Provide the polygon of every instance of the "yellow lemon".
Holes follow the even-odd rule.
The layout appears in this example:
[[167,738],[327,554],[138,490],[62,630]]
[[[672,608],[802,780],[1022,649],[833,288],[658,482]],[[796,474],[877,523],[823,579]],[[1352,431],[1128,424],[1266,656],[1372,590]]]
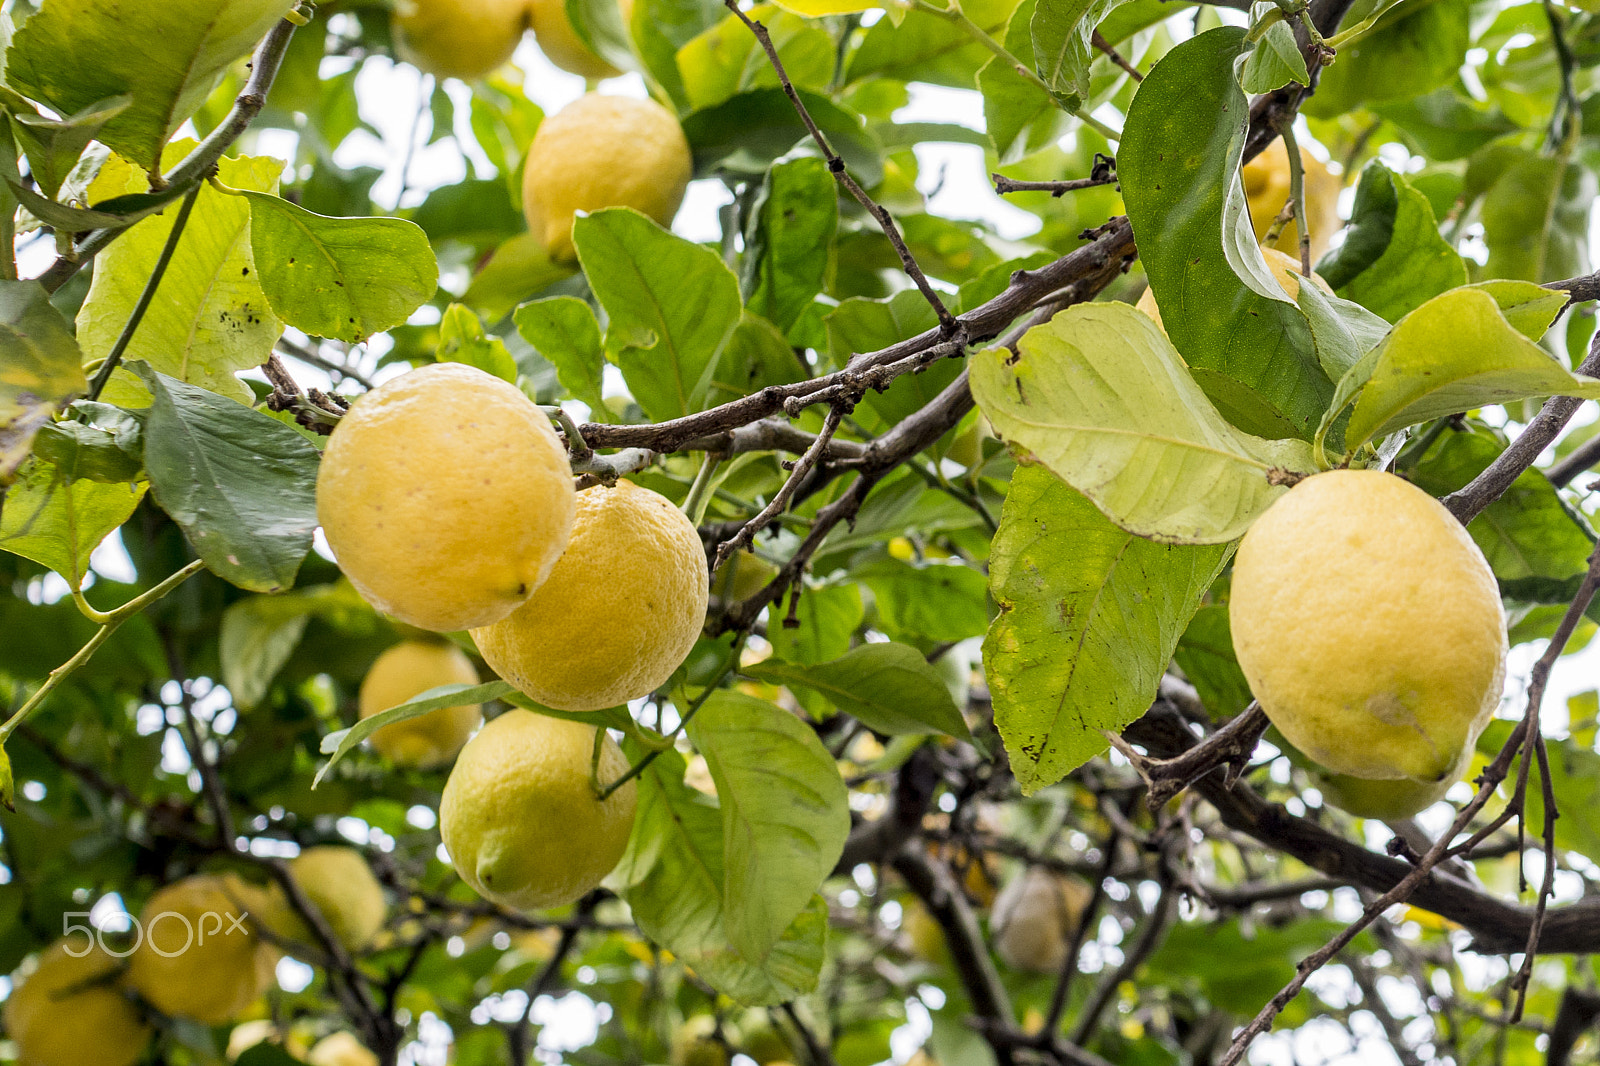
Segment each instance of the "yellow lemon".
[[6,1033],[15,1044],[18,1066],[78,1066],[88,1062],[100,1066],[130,1066],[141,1059],[153,1033],[130,998],[114,984],[119,962],[99,947],[77,935],[58,941],[43,953],[36,969],[7,997],[2,1014]]
[[379,1057],[359,1042],[355,1036],[348,1032],[336,1032],[324,1038],[312,1047],[306,1059],[308,1066],[379,1066]]
[[[369,945],[383,926],[387,916],[387,905],[382,888],[360,852],[349,846],[308,847],[288,863],[289,869],[299,889],[318,910],[336,937],[347,950],[357,952]],[[281,904],[291,918],[280,927],[270,917],[265,923],[278,935],[286,939],[314,946],[320,943],[284,899]]]
[[130,957],[126,983],[163,1014],[188,1017],[209,1025],[218,1025],[233,1019],[263,993],[272,981],[277,954],[256,932],[248,917],[266,898],[266,893],[231,876],[196,875],[158,890],[139,914],[144,937]]
[[[592,726],[513,709],[492,720],[463,750],[444,788],[440,812],[441,838],[460,877],[480,895],[507,906],[525,910],[553,907],[574,901],[595,887],[622,857],[633,823],[638,790],[632,780],[601,802],[591,785],[590,770],[596,733]],[[628,761],[609,735],[602,742],[597,778],[603,783],[616,781],[628,770]]]
[[669,500],[656,493],[621,480],[613,487],[598,486],[578,494],[577,514],[567,549],[547,580],[524,605],[501,622],[471,632],[482,655],[495,672],[541,704],[558,710],[587,711],[615,706],[643,696],[667,681],[691,650],[703,626],[708,600],[708,566],[697,530]]
[[[441,642],[404,641],[382,652],[363,680],[359,696],[360,717],[364,719],[408,701],[434,688],[450,684],[476,685],[480,678],[470,659],[454,645]],[[399,766],[429,768],[450,761],[482,721],[480,704],[465,704],[443,708],[384,726],[367,739],[373,748]]]
[[1504,615],[1495,578],[1481,553],[1458,521],[1431,496],[1398,477],[1375,471],[1337,470],[1309,477],[1278,499],[1245,535],[1235,561],[1230,607],[1233,642],[1240,665],[1265,713],[1292,744],[1333,774],[1426,785],[1452,782],[1501,697],[1507,646]]
[[317,483],[318,518],[342,569],[369,603],[409,624],[435,631],[454,631],[499,620],[521,604],[546,577],[565,547],[574,509],[570,463],[547,417],[517,388],[474,367],[442,362],[413,370],[360,397],[334,430],[322,460]]
[[[1258,241],[1265,236],[1274,220],[1283,209],[1290,195],[1290,180],[1287,149],[1280,138],[1241,169],[1253,228]],[[1338,214],[1338,200],[1343,184],[1342,179],[1302,148],[1301,153],[1305,186],[1306,213],[1310,220],[1312,262],[1322,258],[1332,236],[1343,224]],[[1297,220],[1288,223],[1280,235],[1278,246],[1287,249],[1298,248],[1298,230]]]
[[[1262,253],[1272,273],[1291,300],[1298,300],[1301,279],[1299,259],[1273,248],[1262,248]],[[1135,305],[1136,309],[1147,315],[1165,332],[1163,320],[1152,289],[1147,287]],[[1313,272],[1311,278],[1321,290],[1332,296],[1332,289],[1321,276]]]
[[[618,76],[621,72],[594,52],[575,30],[568,15],[565,0],[530,0],[528,7],[533,32],[541,50],[554,66],[591,80]],[[631,16],[632,0],[624,0],[619,6],[625,28]]]
[[527,0],[397,0],[394,23],[395,39],[400,56],[420,69],[439,78],[453,77],[468,80],[480,78],[509,61],[528,24]]
[[1006,885],[995,901],[992,919],[994,948],[998,956],[1011,968],[1026,972],[1051,973],[1058,971],[1064,963],[1070,940],[1082,919],[1093,891],[1082,879],[1062,875],[1039,866],[1032,866]]
[[588,93],[541,123],[528,150],[523,182],[524,210],[532,233],[541,238],[552,259],[570,263],[577,258],[570,233],[575,214],[610,207],[632,207],[663,225],[669,225],[682,201],[693,168],[689,146],[674,114],[651,100]]

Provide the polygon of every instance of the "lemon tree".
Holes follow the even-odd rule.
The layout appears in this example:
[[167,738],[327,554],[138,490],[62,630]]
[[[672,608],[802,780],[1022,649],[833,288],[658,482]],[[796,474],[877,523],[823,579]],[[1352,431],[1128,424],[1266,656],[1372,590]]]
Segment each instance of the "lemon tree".
[[8,0],[0,14],[0,372],[0,1060],[28,1066],[751,1063],[807,1066],[1217,1064],[1324,1058],[1481,1066],[1593,1063],[1600,924],[1600,704],[1596,682],[1600,422],[1591,208],[1600,185],[1600,15],[1562,0],[1166,4],[1160,0],[170,0]]

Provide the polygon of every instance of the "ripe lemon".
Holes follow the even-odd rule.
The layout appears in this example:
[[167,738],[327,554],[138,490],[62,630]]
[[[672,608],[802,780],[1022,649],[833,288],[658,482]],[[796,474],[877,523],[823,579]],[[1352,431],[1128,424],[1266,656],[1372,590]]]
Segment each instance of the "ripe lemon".
[[336,1032],[324,1038],[312,1047],[306,1059],[308,1066],[379,1066],[379,1057],[359,1042],[355,1036],[348,1032]]
[[1064,876],[1040,866],[1033,866],[1007,884],[996,899],[992,917],[994,947],[1000,958],[1011,968],[1026,972],[1051,973],[1058,971],[1064,963],[1070,940],[1082,919],[1093,891],[1080,878]]
[[[1290,195],[1290,180],[1287,149],[1283,141],[1279,139],[1241,169],[1253,228],[1258,241],[1265,236],[1277,216],[1283,209]],[[1343,186],[1342,179],[1302,148],[1301,153],[1307,216],[1310,220],[1311,256],[1314,263],[1325,253],[1332,235],[1343,225],[1338,213],[1338,198]],[[1298,248],[1298,219],[1286,225],[1279,238],[1279,248]]]
[[[480,678],[470,659],[454,645],[431,641],[402,641],[381,654],[363,679],[359,696],[360,717],[365,719],[387,709],[409,701],[431,689],[450,684],[476,685]],[[482,720],[480,704],[465,704],[443,708],[380,728],[367,739],[373,748],[396,764],[405,767],[428,768],[448,762],[459,751]]]
[[514,386],[463,363],[438,363],[413,370],[358,398],[330,437],[317,481],[318,518],[342,569],[369,603],[405,622],[431,631],[454,631],[499,620],[520,605],[545,578],[566,546],[574,505],[569,461],[547,417]]
[[571,263],[577,258],[570,233],[576,211],[592,212],[609,207],[632,207],[663,225],[669,225],[682,201],[693,168],[689,146],[675,116],[656,101],[588,93],[541,123],[528,150],[523,182],[524,210],[532,233],[540,237],[553,260]]
[[[617,77],[621,72],[593,51],[575,30],[567,12],[565,0],[530,0],[528,7],[532,30],[541,50],[554,66],[590,80]],[[632,0],[624,0],[619,5],[624,28],[631,18]]]
[[[1262,248],[1262,253],[1272,273],[1291,300],[1298,300],[1301,279],[1299,259],[1273,248]],[[1147,315],[1165,332],[1163,321],[1152,289],[1148,286],[1135,305],[1136,309]],[[1332,289],[1321,276],[1313,272],[1311,278],[1321,290],[1332,296]]]
[[7,1035],[15,1043],[18,1066],[81,1066],[84,1062],[103,1066],[130,1066],[141,1059],[153,1033],[130,998],[114,984],[118,961],[97,945],[90,947],[80,936],[58,941],[44,952],[35,971],[13,991],[4,1004],[3,1019]]
[[615,706],[645,695],[665,682],[690,652],[703,625],[708,601],[708,566],[697,530],[669,500],[656,493],[621,480],[613,487],[598,486],[578,494],[578,507],[568,548],[546,581],[525,604],[500,623],[471,631],[480,651],[495,672],[544,706],[567,711],[587,711]]
[[[457,872],[467,884],[487,899],[524,911],[552,907],[575,901],[596,886],[616,865],[625,850],[634,818],[638,790],[631,780],[601,802],[591,785],[590,770],[596,732],[592,726],[513,709],[492,720],[463,750],[444,788],[440,812],[440,834]],[[628,769],[628,761],[609,735],[603,739],[597,778],[603,784],[617,781]]]
[[[287,865],[301,891],[318,910],[342,945],[351,952],[357,952],[369,945],[386,922],[387,906],[382,888],[359,851],[346,846],[318,846],[305,849]],[[309,945],[318,945],[319,941],[281,894],[281,890],[274,886],[281,908],[274,908],[273,916],[265,919],[265,924],[283,939]],[[286,920],[276,919],[279,914],[286,915]]]
[[528,23],[527,0],[398,0],[393,26],[396,45],[402,58],[438,78],[454,77],[469,81],[482,77],[510,60]]
[[273,980],[277,954],[255,931],[248,917],[268,907],[268,893],[231,875],[196,875],[158,890],[139,914],[144,937],[130,957],[126,983],[163,1014],[192,1018],[210,1026],[230,1021],[260,996]]
[[1237,659],[1265,713],[1291,743],[1327,770],[1360,778],[1428,785],[1451,783],[1501,697],[1507,645],[1504,614],[1495,578],[1478,548],[1455,518],[1429,495],[1397,477],[1376,471],[1337,470],[1311,476],[1278,499],[1245,535],[1235,560],[1229,611]]

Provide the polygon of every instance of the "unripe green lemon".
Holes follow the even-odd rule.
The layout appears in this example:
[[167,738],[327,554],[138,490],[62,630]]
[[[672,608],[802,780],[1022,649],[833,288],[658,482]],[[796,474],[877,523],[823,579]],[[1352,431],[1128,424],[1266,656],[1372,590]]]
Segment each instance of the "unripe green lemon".
[[370,604],[412,625],[442,633],[487,624],[507,616],[541,584],[566,546],[575,504],[569,461],[547,417],[514,386],[466,364],[438,362],[409,372],[358,398],[331,435],[321,463],[317,485],[318,518],[342,570]]
[[553,260],[570,263],[577,258],[570,233],[577,211],[592,212],[609,207],[632,207],[664,226],[670,224],[682,200],[693,170],[690,149],[675,115],[654,101],[589,93],[542,121],[528,150],[523,182],[524,209],[531,233],[540,238]]
[[[447,782],[440,807],[440,832],[455,869],[465,882],[485,898],[522,911],[552,907],[575,901],[593,888],[616,866],[626,848],[634,817],[638,790],[631,780],[601,802],[591,785],[590,770],[596,731],[592,726],[513,709],[492,720],[463,750]],[[628,769],[628,761],[609,735],[603,739],[597,779],[605,784],[618,780]]]
[[7,1036],[15,1044],[18,1066],[130,1066],[141,1059],[153,1033],[130,998],[114,984],[118,961],[99,947],[74,936],[57,942],[44,952],[35,971],[11,992],[4,1005],[3,1019]]
[[510,60],[528,24],[527,0],[397,0],[394,23],[396,46],[403,59],[438,78],[453,77],[471,81],[485,76]]
[[[454,645],[436,641],[403,641],[382,652],[362,682],[359,698],[360,717],[364,719],[408,701],[434,688],[450,684],[476,685],[480,678],[470,659]],[[398,766],[428,768],[448,762],[459,751],[482,721],[481,704],[465,704],[444,708],[384,726],[367,738],[372,747]]]
[[164,1015],[188,1017],[212,1026],[230,1021],[257,999],[272,982],[278,954],[256,932],[249,917],[269,908],[267,891],[247,884],[232,875],[196,875],[162,888],[152,896],[139,915],[144,937],[130,957],[125,982]]
[[1229,610],[1234,646],[1241,667],[1265,713],[1292,744],[1332,773],[1429,787],[1452,782],[1502,695],[1507,645],[1505,619],[1495,578],[1481,553],[1458,521],[1431,496],[1398,477],[1375,471],[1337,470],[1307,478],[1277,500],[1245,535],[1235,561]]
[[616,706],[645,695],[666,682],[691,651],[704,623],[708,599],[708,569],[702,544],[694,525],[664,496],[621,480],[614,487],[598,486],[578,494],[577,514],[567,549],[545,582],[524,605],[502,621],[471,632],[482,655],[495,672],[544,706],[567,711],[587,711]]

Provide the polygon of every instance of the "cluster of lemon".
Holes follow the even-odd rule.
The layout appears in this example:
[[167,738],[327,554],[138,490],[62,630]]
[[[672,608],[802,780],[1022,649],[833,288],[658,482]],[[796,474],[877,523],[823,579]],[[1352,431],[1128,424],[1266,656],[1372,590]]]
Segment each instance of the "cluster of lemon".
[[[130,1066],[141,1059],[153,1035],[150,1012],[219,1026],[247,1011],[272,984],[280,946],[318,943],[278,885],[260,886],[227,873],[189,876],[154,892],[139,915],[139,936],[125,964],[99,941],[76,932],[52,945],[5,1003],[4,1022],[23,1066]],[[385,923],[387,908],[382,889],[362,856],[350,847],[326,846],[307,849],[288,864],[291,878],[347,950],[357,952],[372,943]],[[377,1061],[347,1034],[333,1034],[310,1049],[306,1061],[314,1066],[366,1066]]]
[[[664,683],[688,655],[704,623],[710,585],[705,553],[695,526],[663,496],[625,481],[576,492],[565,450],[545,414],[514,386],[463,364],[434,364],[407,373],[360,397],[330,437],[317,485],[319,520],[344,572],[370,603],[403,622],[437,633],[468,629],[487,665],[542,706],[564,712],[595,711],[643,697]],[[443,840],[462,878],[487,898],[521,909],[568,903],[596,885],[620,858],[632,825],[637,792],[631,781],[602,800],[592,786],[591,757],[599,742],[598,781],[616,781],[628,768],[620,748],[589,724],[516,710],[501,715],[468,741],[481,713],[468,704],[385,726],[373,736],[373,745],[402,765],[436,765],[460,754],[444,790],[440,814]],[[473,664],[454,646],[412,640],[390,649],[374,666],[361,691],[362,715],[369,716],[442,684],[477,682]]]
[[[681,203],[692,172],[691,152],[675,114],[651,100],[601,95],[592,91],[542,122],[529,149],[523,177],[523,207],[531,231],[555,261],[571,264],[576,258],[570,230],[575,213],[620,206],[633,208],[664,225],[669,224]],[[530,25],[545,55],[557,66],[591,80],[618,75],[619,71],[592,51],[572,27],[563,0],[399,0],[394,31],[401,56],[437,77],[479,78],[505,63]],[[631,17],[632,0],[621,0],[623,23]]]

